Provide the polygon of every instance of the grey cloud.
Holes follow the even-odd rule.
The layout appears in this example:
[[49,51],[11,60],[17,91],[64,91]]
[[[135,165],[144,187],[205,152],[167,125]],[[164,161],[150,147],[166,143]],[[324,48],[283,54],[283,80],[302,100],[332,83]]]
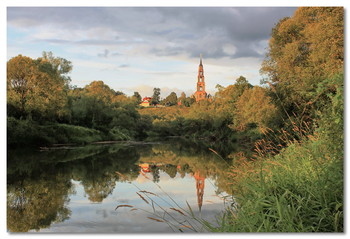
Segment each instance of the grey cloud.
[[[8,25],[28,29],[47,24],[48,27],[64,28],[68,31],[81,30],[91,30],[101,27],[108,29],[111,34],[116,36],[112,39],[76,39],[72,42],[67,39],[58,40],[52,39],[46,39],[48,43],[107,46],[112,46],[120,44],[129,45],[146,45],[149,54],[160,56],[175,56],[181,54],[186,54],[190,57],[197,57],[201,52],[208,58],[214,58],[229,57],[233,58],[246,57],[259,57],[263,55],[253,47],[263,41],[269,39],[271,30],[280,18],[293,15],[295,8],[291,7],[239,7],[235,8],[223,7],[123,7],[111,7],[107,8],[101,7],[33,7],[29,8],[15,7],[8,7]],[[237,51],[234,55],[230,55],[222,49],[225,44],[230,44],[236,47]],[[173,42],[173,46],[168,45]]]
[[174,56],[180,54],[186,50],[182,47],[166,47],[162,48],[158,47],[154,47],[149,50],[149,52],[158,56]]

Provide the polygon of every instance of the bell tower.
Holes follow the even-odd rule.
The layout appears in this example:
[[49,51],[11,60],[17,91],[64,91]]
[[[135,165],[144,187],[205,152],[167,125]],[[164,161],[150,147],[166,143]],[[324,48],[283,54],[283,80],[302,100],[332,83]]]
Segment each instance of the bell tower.
[[197,86],[197,90],[194,95],[197,103],[199,101],[207,98],[207,94],[205,90],[205,82],[204,71],[202,61],[202,54],[200,54],[200,62],[198,70]]

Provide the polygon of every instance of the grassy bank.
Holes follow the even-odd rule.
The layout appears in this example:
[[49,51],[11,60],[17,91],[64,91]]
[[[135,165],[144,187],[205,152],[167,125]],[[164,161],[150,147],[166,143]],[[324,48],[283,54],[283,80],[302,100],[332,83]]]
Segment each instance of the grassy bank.
[[34,121],[28,120],[18,120],[12,117],[8,117],[7,122],[7,141],[9,147],[28,146],[40,146],[56,144],[84,144],[93,142],[98,141],[105,140],[106,136],[100,131],[79,126],[70,125],[64,124],[52,123],[44,125],[41,125]]
[[219,228],[210,228],[211,231],[232,232],[343,232],[343,151],[331,152],[330,147],[330,142],[318,137],[314,137],[302,143],[296,143],[292,144],[279,154],[273,157],[248,161],[244,159],[239,162],[235,162],[235,167],[231,172],[235,197],[238,203],[236,208],[227,209]]

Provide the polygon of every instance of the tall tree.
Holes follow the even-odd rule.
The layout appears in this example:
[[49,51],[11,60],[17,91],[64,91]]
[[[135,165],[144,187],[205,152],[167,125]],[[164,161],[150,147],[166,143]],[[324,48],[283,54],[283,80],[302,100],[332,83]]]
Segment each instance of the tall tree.
[[160,103],[160,88],[154,88],[153,90],[153,94],[151,103],[152,105],[156,105]]
[[261,73],[266,75],[266,80],[274,84],[278,84],[277,88],[285,88],[285,91],[291,92],[290,100],[300,102],[304,101],[308,102],[315,91],[317,85],[325,79],[343,71],[344,51],[344,9],[341,7],[306,7],[297,9],[293,17],[282,19],[273,30],[269,44],[269,49],[266,58],[262,64]]
[[8,105],[12,108],[19,109],[19,116],[25,117],[30,116],[39,119],[53,119],[57,117],[61,117],[65,112],[65,106],[67,102],[67,97],[66,93],[68,82],[66,75],[69,73],[72,68],[71,63],[61,58],[55,58],[51,53],[50,57],[45,57],[45,51],[43,57],[36,60],[20,55],[11,59],[7,63],[7,97]]
[[15,108],[19,108],[21,116],[25,115],[26,109],[26,104],[28,100],[30,94],[30,90],[33,86],[34,77],[38,74],[38,70],[34,62],[31,58],[25,56],[19,55],[11,59],[7,63],[7,103]]
[[140,104],[142,100],[142,98],[140,94],[138,93],[140,92],[134,92],[133,96],[131,97],[137,102],[135,103]]

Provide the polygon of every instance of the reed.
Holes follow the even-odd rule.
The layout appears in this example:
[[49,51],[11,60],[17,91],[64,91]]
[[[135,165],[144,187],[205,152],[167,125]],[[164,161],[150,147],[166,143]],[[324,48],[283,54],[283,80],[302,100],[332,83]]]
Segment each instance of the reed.
[[343,232],[343,151],[334,152],[330,150],[331,145],[324,136],[317,133],[308,131],[309,125],[304,122],[294,125],[292,133],[282,129],[277,134],[268,128],[265,133],[268,137],[257,142],[255,149],[256,153],[255,158],[243,158],[236,160],[228,174],[232,181],[234,195],[238,202],[237,210],[226,210],[219,227],[212,227],[211,231],[222,232]]

